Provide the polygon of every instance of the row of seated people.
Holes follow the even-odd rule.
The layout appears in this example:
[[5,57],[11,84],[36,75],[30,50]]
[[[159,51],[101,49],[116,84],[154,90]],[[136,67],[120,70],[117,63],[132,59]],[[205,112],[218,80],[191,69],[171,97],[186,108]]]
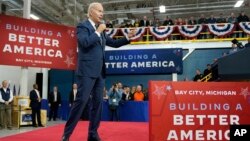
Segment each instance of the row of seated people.
[[199,18],[195,18],[192,16],[188,19],[177,18],[173,20],[168,16],[163,20],[157,18],[153,20],[149,20],[146,15],[140,20],[137,18],[133,20],[128,20],[125,22],[123,22],[119,25],[113,25],[110,20],[107,20],[106,22],[106,26],[109,28],[123,28],[140,27],[155,26],[155,27],[171,25],[188,25],[205,24],[224,23],[233,23],[247,22],[249,21],[249,17],[247,15],[246,16],[244,11],[242,11],[237,18],[234,13],[231,13],[230,16],[226,17],[222,14],[224,13],[220,13],[218,17],[216,17],[212,14],[209,18],[205,18],[207,17],[207,15],[201,14]]
[[[173,20],[169,17],[168,16],[163,20],[158,19],[150,20],[145,15],[141,20],[137,19],[133,20],[128,20],[124,22],[119,25],[113,25],[108,19],[105,25],[109,28],[115,28],[113,27],[120,28],[124,28],[141,27],[145,27],[152,26],[156,27],[174,25],[189,25],[204,24],[225,23],[230,23],[234,24],[242,22],[248,22],[250,21],[248,16],[244,14],[246,13],[245,12],[241,12],[237,18],[233,12],[229,17],[226,17],[221,13],[218,18],[213,15],[210,15],[210,18],[206,18],[207,16],[208,15],[201,14],[199,18],[194,18],[193,16],[188,19],[177,18]],[[230,38],[234,38],[238,37],[239,38],[245,37],[248,35],[242,31],[237,25],[235,29],[236,32],[235,32],[230,35],[224,37]],[[203,28],[202,33],[196,38],[199,39],[211,39],[216,38],[218,37],[209,33],[207,28]],[[180,40],[187,39],[186,37],[182,37],[176,29],[175,29],[168,39],[169,40]],[[149,35],[145,34],[143,39],[141,40],[145,41],[147,40],[149,41],[157,40],[149,34]],[[123,36],[121,33],[117,35],[119,36]],[[146,37],[145,36],[150,36],[146,39]]]

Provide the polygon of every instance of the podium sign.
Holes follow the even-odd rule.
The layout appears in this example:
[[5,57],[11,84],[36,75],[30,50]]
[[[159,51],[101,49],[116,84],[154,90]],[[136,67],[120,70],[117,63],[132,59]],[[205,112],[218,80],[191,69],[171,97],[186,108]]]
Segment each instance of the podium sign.
[[207,83],[201,82],[179,82],[157,81],[149,81],[150,105],[150,141],[178,141],[201,140],[224,140],[222,141],[230,140],[230,125],[250,125],[250,83],[244,82],[234,83],[236,82],[211,82]]

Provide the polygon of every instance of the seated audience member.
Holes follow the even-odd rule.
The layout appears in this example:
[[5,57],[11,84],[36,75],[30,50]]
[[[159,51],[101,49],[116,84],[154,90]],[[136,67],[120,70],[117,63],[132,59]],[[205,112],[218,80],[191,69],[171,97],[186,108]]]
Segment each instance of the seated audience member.
[[248,39],[248,43],[245,44],[245,48],[250,48],[250,36]]
[[229,55],[230,54],[237,52],[239,50],[236,44],[235,45],[233,42],[232,47],[229,51]]
[[174,25],[173,21],[167,16],[164,22],[163,21],[163,26],[165,26]]
[[69,95],[69,104],[70,108],[73,104],[73,102],[76,100],[77,92],[78,94],[77,85],[75,82],[72,87],[72,89]]
[[201,80],[203,76],[198,68],[197,70],[196,68],[196,74],[193,80],[194,81],[201,82]]
[[8,81],[6,80],[5,79],[2,83],[2,88],[0,88],[0,126],[1,124],[0,129],[6,128],[4,127],[7,126],[7,129],[11,130],[12,128],[12,107],[13,95],[12,91],[8,88]]
[[206,76],[211,73],[212,73],[212,69],[211,64],[207,64],[207,67],[204,71],[203,75]]
[[134,94],[134,101],[144,101],[145,96],[142,91],[142,86],[141,85],[137,85],[136,90]]
[[118,85],[116,82],[111,88],[108,93],[109,101],[109,107],[111,115],[111,121],[119,121],[119,117],[118,112],[119,103],[122,97],[122,92],[118,89]]
[[122,97],[123,102],[124,101],[128,101],[132,99],[132,94],[130,92],[130,87],[126,86],[125,85],[123,90]]
[[61,105],[61,95],[59,91],[58,92],[58,88],[59,87],[55,86],[54,85],[53,90],[49,95],[48,98],[50,110],[49,115],[49,120],[50,122],[53,116],[53,120],[56,121],[58,110],[58,109]]

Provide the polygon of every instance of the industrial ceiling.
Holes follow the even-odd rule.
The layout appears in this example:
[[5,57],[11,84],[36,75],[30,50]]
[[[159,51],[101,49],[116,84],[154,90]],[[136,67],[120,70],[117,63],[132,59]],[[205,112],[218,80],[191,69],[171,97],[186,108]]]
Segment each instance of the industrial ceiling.
[[[157,18],[163,21],[166,16],[170,16],[172,18],[188,18],[192,16],[197,18],[203,13],[207,18],[212,14],[218,17],[221,12],[225,17],[228,17],[232,11],[237,15],[242,11],[245,11],[246,15],[250,16],[250,0],[245,0],[242,6],[238,8],[234,8],[234,4],[235,4],[237,0],[94,0],[103,4],[105,12],[105,18],[113,21],[119,19],[121,20],[126,19],[133,19],[137,18],[141,19],[144,15],[151,19]],[[90,2],[95,2],[92,0],[31,0],[32,4],[32,8],[31,13],[37,15],[41,21],[46,21],[61,24],[67,25],[74,26],[81,20],[86,18],[87,8]],[[0,4],[2,4],[2,10],[8,15],[12,15],[22,17],[23,9],[23,0],[0,0]],[[159,5],[166,5],[166,13],[160,13],[159,11]]]

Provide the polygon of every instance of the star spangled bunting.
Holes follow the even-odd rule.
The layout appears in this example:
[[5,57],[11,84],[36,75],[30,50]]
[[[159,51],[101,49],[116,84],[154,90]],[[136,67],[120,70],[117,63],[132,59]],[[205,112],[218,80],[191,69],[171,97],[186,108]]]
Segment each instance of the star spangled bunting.
[[250,22],[242,22],[240,23],[239,24],[240,27],[243,31],[244,32],[248,34],[250,34]]
[[[139,40],[144,34],[146,30],[146,28],[144,27],[138,27],[140,28],[135,28],[136,32],[135,36],[131,38],[130,39],[134,41]],[[129,30],[131,29],[126,28],[122,28],[121,30],[124,36],[128,36]]]
[[157,39],[160,40],[165,39],[171,35],[174,30],[175,26],[163,26],[159,27],[150,27],[149,30],[152,35]]
[[180,25],[182,26],[177,26],[180,34],[185,37],[192,38],[197,37],[199,35],[203,28],[203,25]]
[[225,36],[230,34],[234,31],[235,25],[230,23],[225,23],[223,24],[207,24],[207,26],[210,32],[215,35],[221,37]]
[[117,34],[118,30],[117,28],[107,28],[105,31],[108,36],[112,38]]

